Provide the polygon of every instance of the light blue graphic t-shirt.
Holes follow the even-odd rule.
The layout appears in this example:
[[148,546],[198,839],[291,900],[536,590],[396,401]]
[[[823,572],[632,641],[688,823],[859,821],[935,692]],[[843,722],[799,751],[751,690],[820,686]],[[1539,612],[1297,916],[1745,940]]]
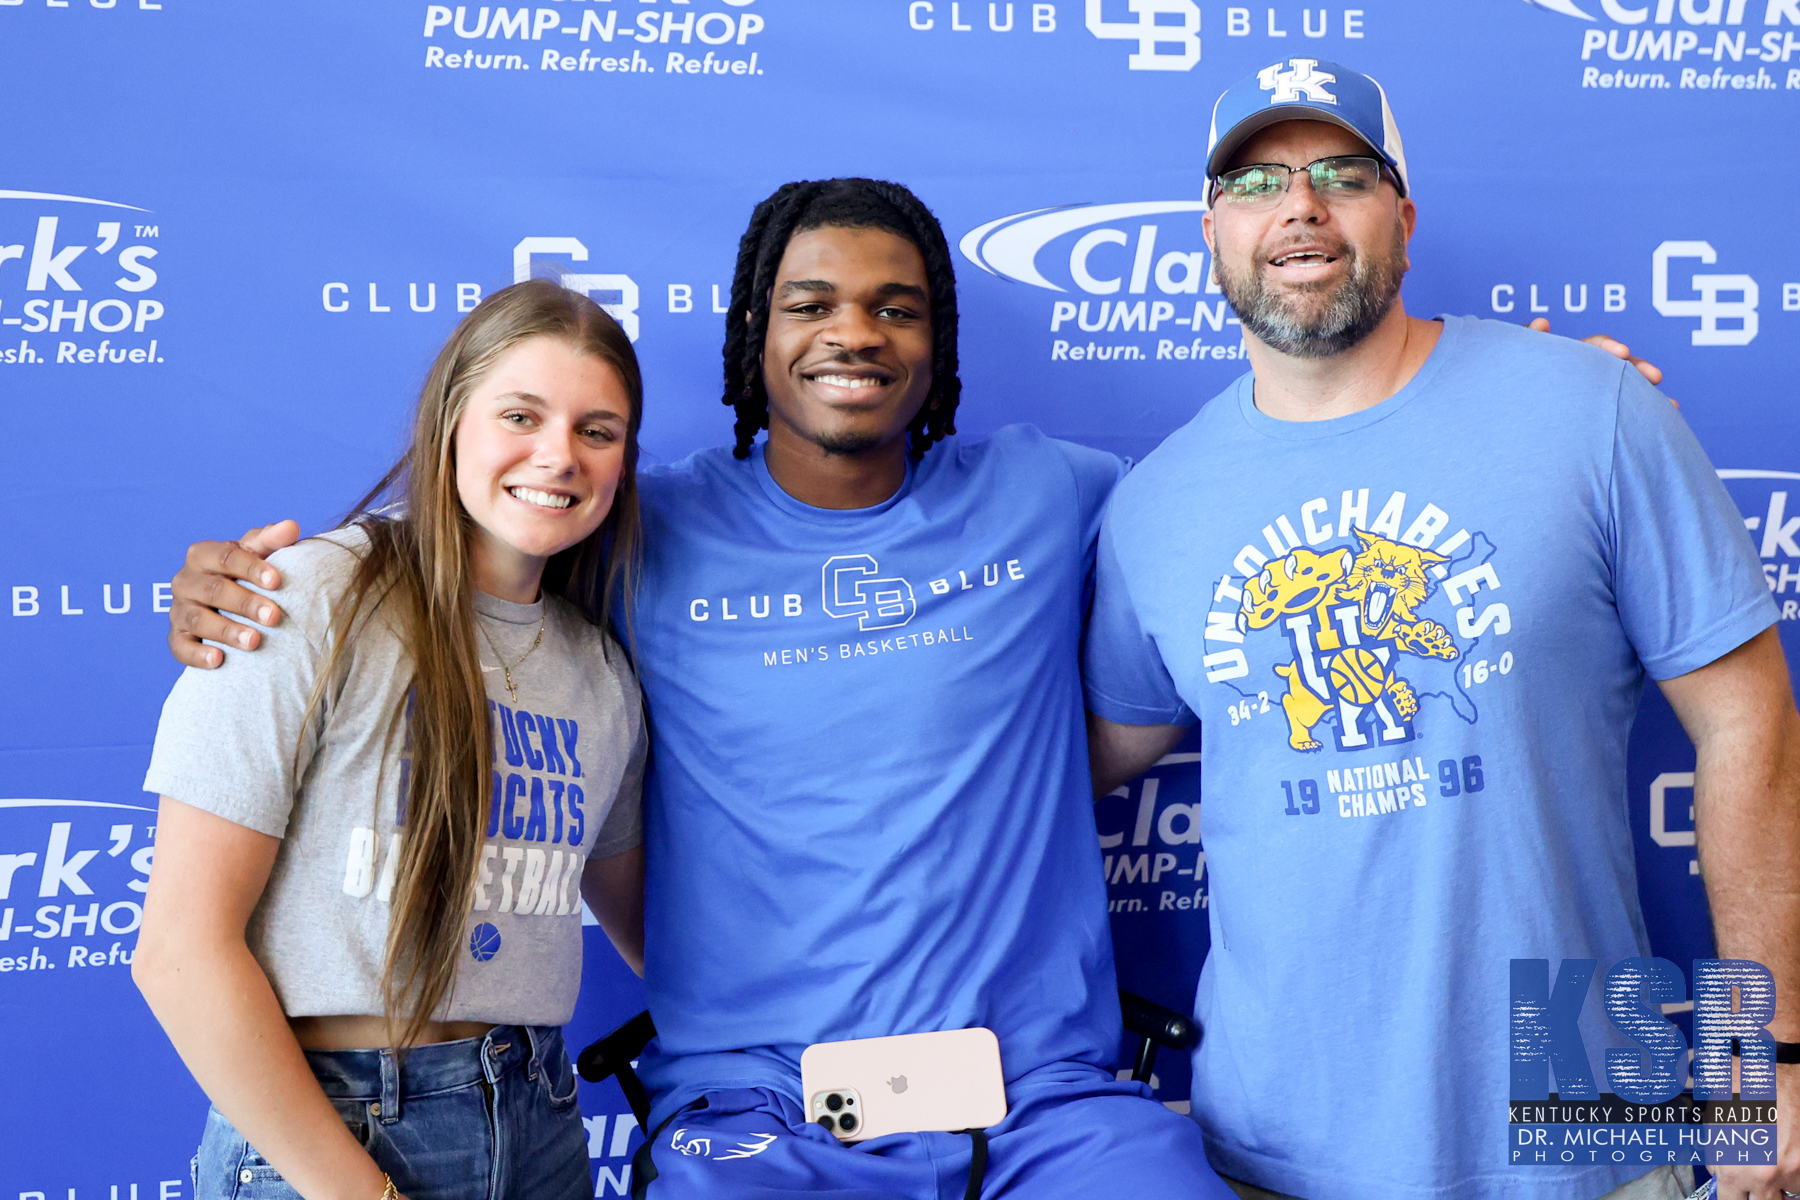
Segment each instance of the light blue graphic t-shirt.
[[1060,1062],[1103,1067],[1116,1055],[1119,1017],[1087,768],[1078,650],[1102,502],[1123,469],[1118,460],[1014,425],[984,440],[949,439],[926,452],[895,496],[869,509],[823,510],[795,501],[772,480],[759,448],[744,462],[720,448],[642,475],[646,557],[631,633],[651,715],[653,763],[646,796],[648,997],[660,1040],[642,1064],[662,1116],[698,1091],[760,1085],[798,1094],[798,1055],[815,1042],[985,1025],[997,1034],[1008,1082]]
[[[1103,529],[1084,665],[1089,708],[1130,725],[1202,720],[1212,947],[1199,984],[1193,1106],[1218,1171],[1313,1200],[1596,1197],[1650,1166],[1508,1166],[1509,959],[1595,957],[1604,968],[1646,950],[1626,804],[1626,744],[1645,676],[1663,680],[1709,664],[1777,619],[1742,520],[1680,415],[1629,366],[1590,347],[1488,321],[1446,317],[1439,342],[1413,381],[1386,402],[1345,418],[1308,423],[1276,421],[1255,409],[1251,376],[1240,378],[1117,487]],[[1609,1040],[1591,1003],[1582,1026],[1596,1063]]]

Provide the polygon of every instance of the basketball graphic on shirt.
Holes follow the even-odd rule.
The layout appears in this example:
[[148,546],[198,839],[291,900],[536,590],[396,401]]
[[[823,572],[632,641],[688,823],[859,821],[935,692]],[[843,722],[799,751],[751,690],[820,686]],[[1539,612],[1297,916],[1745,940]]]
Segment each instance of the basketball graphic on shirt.
[[1364,648],[1353,647],[1338,655],[1331,665],[1329,675],[1337,694],[1353,703],[1368,704],[1381,694],[1386,681],[1386,671],[1383,663],[1374,653]]
[[472,957],[479,962],[487,962],[497,955],[501,947],[502,939],[498,930],[492,923],[483,923],[478,925],[472,930],[469,941],[469,946]]
[[[1278,630],[1286,644],[1270,668],[1286,685],[1278,703],[1287,725],[1288,748],[1301,753],[1319,752],[1330,738],[1340,751],[1370,749],[1412,740],[1422,695],[1443,698],[1457,716],[1472,724],[1477,714],[1458,671],[1474,672],[1460,661],[1467,650],[1441,621],[1421,611],[1459,576],[1473,570],[1485,588],[1495,547],[1485,534],[1460,530],[1434,549],[1406,540],[1351,527],[1352,544],[1311,549],[1295,545],[1280,559],[1260,561],[1258,572],[1245,578],[1236,614],[1209,613],[1206,637],[1214,641]],[[1224,663],[1239,652],[1224,652],[1209,663],[1209,681],[1251,674],[1250,661]],[[1272,696],[1232,684],[1248,702],[1272,708]],[[1397,523],[1403,510],[1404,494],[1398,493],[1383,510]],[[1250,712],[1234,705],[1240,725]],[[1325,531],[1308,527],[1323,543]]]

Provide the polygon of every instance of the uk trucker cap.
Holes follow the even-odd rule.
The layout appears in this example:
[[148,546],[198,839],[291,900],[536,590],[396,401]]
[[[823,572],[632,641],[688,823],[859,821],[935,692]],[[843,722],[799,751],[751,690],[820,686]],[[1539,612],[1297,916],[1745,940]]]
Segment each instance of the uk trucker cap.
[[1268,66],[1228,88],[1214,105],[1205,170],[1209,181],[1217,176],[1241,143],[1259,130],[1284,120],[1315,119],[1337,124],[1368,143],[1394,174],[1403,197],[1409,190],[1402,140],[1383,89],[1373,78],[1328,60],[1296,57]]

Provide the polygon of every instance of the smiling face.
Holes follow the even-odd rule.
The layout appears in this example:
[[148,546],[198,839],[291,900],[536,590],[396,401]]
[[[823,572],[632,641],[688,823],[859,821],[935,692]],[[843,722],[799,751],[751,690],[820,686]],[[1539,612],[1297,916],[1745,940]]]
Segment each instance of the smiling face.
[[918,249],[908,240],[881,229],[828,227],[796,234],[785,247],[772,293],[763,360],[771,443],[796,438],[839,456],[864,454],[902,439],[930,393],[933,343],[926,266]]
[[610,365],[556,337],[533,337],[500,354],[471,392],[454,434],[456,486],[462,504],[475,526],[470,550],[478,588],[490,594],[527,601],[534,598],[545,560],[591,535],[608,515],[623,471],[631,402],[624,383]]
[[[1411,200],[1401,197],[1386,173],[1375,196],[1329,204],[1314,192],[1304,171],[1292,177],[1287,193],[1272,206],[1250,210],[1220,198],[1203,219],[1218,281],[1247,331],[1278,352],[1312,359],[1337,354],[1363,340],[1390,312],[1409,264],[1405,249],[1417,216]],[[1270,125],[1244,142],[1230,160],[1228,168],[1264,162],[1300,168],[1322,157],[1373,154],[1368,145],[1345,129],[1327,122],[1296,120]]]

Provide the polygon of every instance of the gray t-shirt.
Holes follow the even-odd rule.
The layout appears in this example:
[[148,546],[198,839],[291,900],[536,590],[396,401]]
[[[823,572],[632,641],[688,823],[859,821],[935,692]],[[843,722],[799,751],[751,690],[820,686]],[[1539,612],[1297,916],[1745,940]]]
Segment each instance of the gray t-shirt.
[[[247,940],[288,1015],[379,1015],[389,909],[401,838],[395,815],[408,783],[410,744],[405,717],[390,731],[390,717],[405,700],[412,671],[397,634],[381,617],[362,621],[312,723],[301,729],[307,697],[326,660],[330,624],[367,537],[347,528],[273,554],[286,583],[275,597],[288,614],[256,653],[231,653],[216,671],[184,671],[164,705],[145,788],[282,840],[266,890],[248,923]],[[523,606],[476,593],[477,633],[492,718],[493,801],[454,991],[434,1019],[557,1026],[570,1020],[582,974],[580,871],[587,860],[623,853],[641,842],[640,798],[646,743],[639,687],[617,644],[556,596]],[[510,666],[518,702],[509,697],[496,654]],[[527,655],[542,620],[543,642]]]

